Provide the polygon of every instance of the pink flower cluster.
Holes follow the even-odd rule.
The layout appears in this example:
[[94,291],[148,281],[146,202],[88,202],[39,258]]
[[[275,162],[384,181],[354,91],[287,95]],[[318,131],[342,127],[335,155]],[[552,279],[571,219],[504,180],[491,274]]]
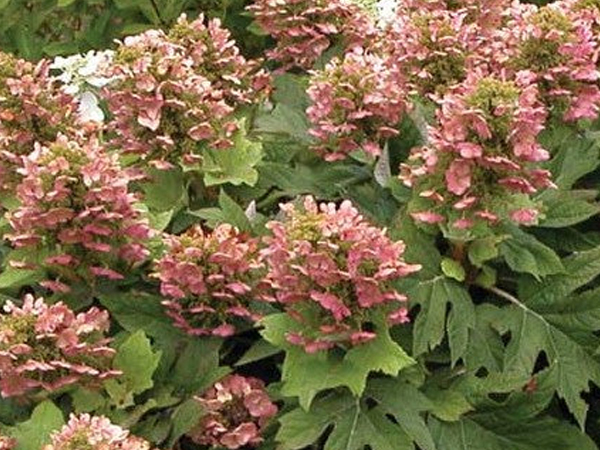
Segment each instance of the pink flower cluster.
[[196,398],[205,410],[206,414],[197,426],[187,434],[196,443],[213,447],[224,447],[228,449],[237,449],[243,447],[253,447],[262,442],[261,433],[267,423],[277,412],[278,408],[270,399],[261,380],[254,378],[232,374],[216,383],[201,396]]
[[414,13],[429,11],[434,12],[444,10],[456,12],[464,16],[465,23],[476,23],[480,30],[484,32],[490,31],[499,26],[503,20],[504,13],[511,3],[511,0],[400,0],[397,12],[398,16]]
[[425,96],[433,96],[444,93],[447,88],[463,81],[477,61],[476,52],[482,42],[482,28],[476,23],[468,21],[468,13],[464,8],[454,11],[439,7],[428,10],[419,8],[413,10],[401,8],[388,31],[388,43],[392,60],[404,70],[411,90]]
[[150,443],[143,439],[135,436],[130,435],[129,431],[111,423],[109,419],[103,416],[91,416],[88,414],[83,414],[77,415],[71,414],[69,421],[61,430],[54,432],[51,436],[51,443],[43,447],[44,450],[150,450]]
[[552,112],[563,116],[564,121],[575,121],[581,119],[596,119],[600,110],[600,89],[598,85],[600,74],[597,67],[600,48],[593,30],[593,22],[588,14],[582,14],[573,4],[566,2],[556,2],[540,8],[533,5],[524,5],[514,6],[511,10],[512,15],[505,28],[498,37],[508,43],[506,53],[507,65],[510,69],[523,71],[533,81],[538,83],[542,97]]
[[268,267],[265,283],[271,291],[263,298],[282,304],[292,318],[302,325],[303,330],[298,333],[289,333],[287,338],[290,343],[304,347],[308,353],[341,345],[357,345],[375,338],[377,333],[371,329],[374,322],[384,321],[390,324],[403,323],[409,320],[405,305],[406,297],[395,289],[392,282],[419,270],[420,266],[407,264],[402,259],[405,245],[401,241],[393,242],[386,235],[385,230],[369,225],[349,201],[345,201],[338,207],[332,203],[318,205],[312,197],[305,197],[303,207],[299,210],[292,204],[281,205],[286,217],[283,221],[272,221],[267,225],[274,235],[266,239],[267,247],[262,250],[262,255]]
[[233,145],[231,138],[238,126],[233,114],[239,106],[254,103],[268,93],[270,81],[265,71],[259,69],[257,61],[246,60],[240,53],[228,30],[222,27],[218,19],[209,20],[205,26],[203,15],[190,23],[183,15],[168,35],[156,29],[134,36],[127,37],[117,49],[111,71],[106,76],[116,80],[104,90],[113,118],[109,125],[113,133],[112,145],[124,152],[136,154],[160,168],[165,168],[183,161],[189,164],[199,161],[203,146],[225,149]]
[[295,67],[310,70],[327,49],[338,45],[348,50],[356,45],[363,46],[377,38],[377,28],[366,12],[349,0],[256,0],[248,9],[253,13],[259,26],[276,41],[276,48],[267,52],[267,56],[282,63],[282,71]]
[[6,436],[0,435],[0,450],[12,450],[17,444],[16,440],[12,438]]
[[[106,153],[96,140],[88,140],[84,145],[60,135],[57,140],[47,147],[37,146],[35,151],[25,159],[24,168],[20,170],[24,177],[17,189],[17,196],[22,204],[7,215],[13,231],[5,237],[17,248],[29,248],[36,251],[27,251],[24,261],[11,261],[14,266],[43,266],[52,278],[42,284],[57,292],[68,292],[70,284],[80,281],[91,284],[97,276],[115,280],[124,278],[123,272],[132,265],[143,261],[149,255],[145,241],[151,236],[151,231],[135,205],[136,198],[128,191],[129,175],[118,165],[118,155]],[[39,255],[45,255],[45,259],[38,261]]]
[[55,139],[59,132],[67,132],[76,126],[77,104],[72,97],[62,92],[49,75],[49,61],[43,60],[36,64],[0,52],[0,191],[11,192],[21,178],[15,170],[21,166],[21,158],[33,151],[34,142],[49,142]]
[[180,236],[167,236],[168,252],[155,263],[155,275],[161,282],[161,294],[170,299],[163,302],[169,316],[173,319],[176,326],[193,335],[205,335],[230,336],[237,330],[232,320],[256,321],[260,316],[250,310],[249,306],[255,294],[256,287],[263,273],[262,265],[258,260],[258,241],[238,232],[234,227],[223,223],[210,233],[205,233],[200,226],[195,226]]
[[443,98],[437,115],[439,126],[430,130],[430,145],[413,150],[408,163],[401,166],[401,178],[407,186],[415,187],[426,209],[413,211],[412,216],[419,222],[436,223],[448,220],[453,228],[470,229],[478,219],[493,223],[507,218],[520,223],[535,223],[538,213],[534,205],[526,199],[539,189],[553,186],[549,172],[539,168],[537,163],[548,159],[550,154],[537,143],[537,136],[544,127],[547,112],[539,99],[537,86],[526,77],[511,81],[475,74]]
[[314,148],[327,162],[345,158],[349,152],[361,149],[374,156],[381,154],[380,142],[398,134],[396,127],[407,109],[405,83],[399,69],[394,65],[389,65],[387,60],[376,54],[357,48],[344,56],[343,60],[335,59],[329,63],[323,71],[314,72],[307,92],[313,104],[307,109],[307,115],[313,126],[309,133],[319,141]]
[[103,338],[110,325],[108,313],[92,307],[87,312],[76,314],[63,303],[47,305],[42,298],[36,299],[30,295],[26,295],[20,308],[9,300],[4,306],[4,314],[0,315],[0,392],[3,397],[20,396],[39,389],[53,391],[65,386],[77,383],[93,385],[107,378],[119,375],[119,371],[109,370],[110,363],[115,351],[107,346],[109,339]]

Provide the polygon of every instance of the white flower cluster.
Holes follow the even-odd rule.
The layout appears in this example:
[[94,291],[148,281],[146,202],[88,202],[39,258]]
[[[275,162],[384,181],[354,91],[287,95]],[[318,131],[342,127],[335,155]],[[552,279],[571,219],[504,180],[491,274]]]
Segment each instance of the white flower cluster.
[[63,88],[66,93],[73,95],[79,100],[79,116],[84,121],[102,122],[104,119],[104,114],[98,104],[98,99],[95,94],[94,91],[110,83],[111,79],[103,76],[104,69],[112,63],[114,52],[109,50],[101,52],[91,51],[83,55],[74,55],[67,57],[56,57],[50,67],[52,69],[61,72],[54,78],[63,84]]
[[377,10],[378,22],[379,26],[384,27],[393,21],[397,11],[398,7],[398,0],[379,0],[376,5]]

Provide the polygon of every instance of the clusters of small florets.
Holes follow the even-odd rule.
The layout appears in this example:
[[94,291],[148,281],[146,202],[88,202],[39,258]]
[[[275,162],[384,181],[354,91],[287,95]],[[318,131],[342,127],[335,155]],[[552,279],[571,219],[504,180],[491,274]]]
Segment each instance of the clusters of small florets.
[[209,233],[204,232],[200,226],[194,226],[181,236],[167,236],[168,252],[155,264],[156,276],[161,282],[161,294],[170,299],[163,302],[169,316],[173,319],[176,326],[193,335],[206,335],[229,336],[237,332],[233,321],[252,322],[260,317],[249,308],[262,273],[262,265],[258,260],[258,241],[239,232],[233,227],[227,224],[222,224]]
[[537,163],[548,159],[550,154],[537,143],[537,136],[544,126],[546,111],[538,96],[537,86],[524,79],[513,81],[475,75],[442,99],[438,117],[439,127],[430,129],[430,145],[414,150],[407,164],[402,165],[401,177],[406,185],[417,188],[421,201],[412,215],[418,221],[430,223],[449,221],[451,226],[460,229],[470,229],[478,219],[493,223],[501,219],[510,219],[519,223],[531,224],[537,221],[538,211],[528,197],[539,189],[552,186],[549,172],[538,167]]
[[0,392],[3,397],[20,396],[39,390],[54,391],[62,387],[76,383],[90,386],[98,384],[106,378],[119,375],[119,371],[109,370],[110,363],[115,351],[107,346],[109,340],[103,337],[110,325],[108,313],[92,307],[88,312],[76,314],[63,303],[47,305],[42,298],[36,299],[27,294],[21,307],[8,300],[4,306],[4,314],[0,315]]
[[111,423],[109,419],[103,416],[92,416],[88,414],[83,414],[77,415],[71,414],[69,421],[61,430],[55,432],[51,435],[50,444],[43,447],[43,450],[150,450],[150,443],[143,439],[130,434],[129,431]]
[[1,435],[0,436],[0,450],[11,450],[15,448],[17,444],[16,440],[13,438]]
[[228,449],[237,449],[243,447],[254,447],[262,442],[261,434],[266,424],[277,412],[278,408],[270,399],[261,380],[234,374],[230,375],[218,382],[201,396],[196,398],[203,407],[205,414],[198,425],[187,434],[196,443],[213,447],[224,447]]
[[269,78],[256,61],[246,60],[240,53],[228,30],[222,27],[218,19],[210,20],[205,26],[203,15],[190,23],[183,15],[168,35],[160,30],[151,30],[139,35],[127,37],[116,50],[111,71],[107,75],[116,80],[104,90],[113,118],[109,125],[114,134],[112,143],[123,152],[135,154],[161,168],[182,162],[192,165],[200,159],[203,146],[225,150],[233,145],[231,138],[239,126],[233,115],[239,105],[253,104],[268,92]]
[[77,104],[71,96],[61,91],[49,75],[49,61],[43,60],[36,64],[0,52],[0,191],[12,191],[20,178],[16,171],[21,165],[21,158],[33,151],[34,142],[52,142],[59,132],[67,132],[75,127]]
[[424,96],[442,94],[448,88],[464,80],[475,62],[474,54],[480,43],[479,35],[480,29],[474,24],[466,22],[467,15],[463,10],[455,11],[440,9],[408,11],[402,8],[388,31],[390,36],[389,41],[393,57],[406,72],[412,90]]
[[511,0],[401,0],[398,5],[397,14],[402,15],[418,12],[447,10],[459,13],[464,16],[463,22],[468,23],[475,23],[481,31],[485,32],[490,31],[502,23],[505,10],[510,7]]
[[275,39],[277,47],[267,52],[267,56],[280,62],[283,70],[295,67],[310,70],[328,48],[335,46],[350,50],[353,46],[365,46],[376,38],[378,32],[375,23],[363,9],[349,0],[256,0],[248,9],[253,12],[256,21],[262,29]]
[[522,71],[539,85],[541,96],[551,112],[558,117],[562,116],[565,121],[575,121],[581,119],[596,119],[600,110],[600,91],[598,84],[600,73],[597,69],[599,47],[593,32],[591,21],[583,15],[574,13],[569,4],[560,2],[539,8],[533,5],[521,5],[511,10],[513,14],[506,27],[507,33],[500,36],[509,43],[507,47],[507,65],[509,69]]
[[372,325],[379,320],[390,324],[403,323],[409,321],[405,302],[407,298],[393,287],[392,282],[419,270],[421,266],[408,264],[403,261],[404,244],[400,241],[394,243],[386,235],[385,231],[367,223],[349,201],[345,201],[338,207],[333,203],[317,205],[313,197],[305,197],[303,208],[297,209],[293,204],[281,205],[286,217],[284,221],[272,221],[267,225],[274,235],[266,239],[267,246],[262,253],[269,269],[264,283],[271,289],[264,299],[282,304],[291,317],[298,321],[303,330],[297,333],[289,333],[287,338],[290,343],[303,346],[308,353],[334,347],[360,344],[377,337]]
[[388,64],[388,59],[356,47],[354,51],[348,52],[342,60],[336,58],[327,65],[324,70],[314,73],[307,92],[313,104],[307,109],[307,115],[313,126],[309,133],[319,141],[314,148],[327,162],[345,158],[349,153],[361,149],[375,157],[381,153],[380,143],[398,134],[396,127],[407,109],[405,83],[397,66]]
[[[37,250],[27,252],[24,260],[11,262],[16,266],[38,265],[46,269],[50,277],[43,285],[57,292],[68,292],[70,284],[82,281],[91,285],[97,276],[115,280],[124,278],[124,271],[148,257],[145,241],[150,237],[151,232],[145,220],[134,206],[137,198],[127,190],[130,177],[118,164],[118,155],[105,153],[103,148],[93,139],[82,145],[61,135],[57,141],[47,147],[37,146],[35,151],[25,159],[23,171],[24,178],[16,190],[21,205],[7,215],[13,231],[5,237],[17,248],[29,248]],[[42,261],[34,260],[40,255],[46,255]]]

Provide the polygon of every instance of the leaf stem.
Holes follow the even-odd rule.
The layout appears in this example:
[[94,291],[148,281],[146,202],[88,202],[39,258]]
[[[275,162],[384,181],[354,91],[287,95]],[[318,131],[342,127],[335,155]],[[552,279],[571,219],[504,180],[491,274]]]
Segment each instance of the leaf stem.
[[510,302],[525,310],[529,310],[521,301],[511,294],[495,286],[481,286],[481,287]]
[[513,295],[495,286],[484,286],[478,285],[482,287],[487,290],[517,306],[527,313],[531,314],[543,322],[548,327],[548,323],[544,317],[535,311],[528,307]]

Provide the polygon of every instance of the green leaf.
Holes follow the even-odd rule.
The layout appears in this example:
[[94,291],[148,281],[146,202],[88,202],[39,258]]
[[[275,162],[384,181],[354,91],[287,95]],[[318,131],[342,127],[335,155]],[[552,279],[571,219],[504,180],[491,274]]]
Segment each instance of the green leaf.
[[170,449],[175,444],[180,437],[192,429],[199,421],[203,414],[203,409],[198,401],[194,399],[190,399],[180,405],[174,410],[172,418],[172,428],[167,445]]
[[515,226],[503,226],[502,231],[508,233],[508,238],[499,245],[500,253],[505,259],[510,268],[517,272],[528,273],[539,279],[546,276],[564,272],[564,268],[557,254],[551,249],[526,232],[522,231]]
[[[435,348],[442,342],[446,328],[451,352],[452,364],[456,363],[466,352],[470,330],[474,325],[475,316],[473,303],[467,291],[458,283],[443,276],[438,276],[433,279],[421,282],[412,289],[407,292],[411,305],[420,305],[421,309],[415,321],[414,329],[413,350],[413,355],[420,355]],[[446,320],[446,311],[449,304],[451,309]]]
[[466,277],[466,273],[464,269],[461,264],[457,261],[451,258],[443,257],[441,264],[441,269],[444,274],[448,277],[456,280],[460,282],[464,281]]
[[49,443],[50,433],[59,429],[65,424],[62,412],[52,401],[47,400],[35,407],[29,420],[21,423],[9,429],[9,434],[17,440],[17,445],[16,450],[40,450],[45,444]]
[[221,190],[219,197],[219,205],[222,211],[223,220],[235,226],[241,231],[249,232],[252,228],[250,221],[241,207],[232,199],[227,194],[224,190]]
[[131,290],[125,293],[118,292],[112,293],[104,293],[99,295],[99,299],[102,305],[110,311],[112,317],[124,328],[129,332],[133,333],[140,329],[145,331],[147,335],[157,338],[161,338],[171,340],[175,340],[187,337],[186,335],[172,325],[172,320],[165,313],[161,302],[163,298],[139,291]]
[[178,389],[187,394],[191,394],[206,389],[214,382],[226,375],[230,370],[225,367],[219,367],[219,352],[222,342],[220,339],[212,338],[197,339],[189,340],[185,349],[181,352],[176,364],[171,373],[170,377],[167,381],[171,383]]
[[438,250],[435,245],[434,239],[419,229],[404,211],[399,212],[399,219],[396,226],[391,229],[390,233],[394,238],[398,238],[404,241],[406,245],[405,258],[408,262],[422,265],[422,269],[418,272],[418,276],[426,278],[432,278],[438,276],[442,258]]
[[497,257],[499,253],[498,245],[502,240],[502,238],[497,236],[491,236],[484,238],[478,239],[471,242],[468,247],[468,258],[473,265],[477,267],[482,267],[484,263]]
[[142,183],[142,188],[144,192],[144,202],[150,210],[162,212],[174,210],[184,204],[186,192],[184,184],[183,172],[178,168],[167,170],[160,170],[153,168],[148,169],[150,181]]
[[430,428],[438,450],[565,450],[598,450],[590,438],[567,423],[548,417],[525,421],[500,421],[491,423],[481,420],[466,418],[458,422],[447,423],[433,418],[430,421]]
[[442,420],[448,422],[454,422],[460,420],[461,417],[468,412],[473,410],[473,406],[470,404],[462,393],[453,389],[441,389],[436,387],[427,390],[426,395],[432,403],[430,410],[433,415]]
[[375,339],[352,348],[343,355],[333,351],[322,351],[312,354],[306,353],[304,349],[288,343],[286,337],[288,332],[298,330],[299,324],[286,314],[273,314],[264,318],[261,323],[265,328],[260,332],[268,342],[286,351],[282,372],[283,386],[281,392],[284,396],[297,396],[302,407],[308,411],[314,398],[320,391],[346,385],[355,396],[360,396],[365,388],[368,375],[373,371],[380,371],[386,374],[395,376],[401,370],[415,363],[413,359],[405,353],[403,349],[390,338],[389,333],[385,328],[379,328]]
[[[586,197],[589,191],[557,191],[549,190],[540,198],[543,200],[546,210],[544,219],[540,221],[539,226],[549,228],[558,228],[570,226],[584,221],[600,212],[600,207],[596,204],[590,203]],[[594,196],[597,194],[592,190]]]
[[407,435],[423,450],[435,450],[435,445],[423,418],[422,413],[429,411],[434,407],[433,403],[422,393],[414,386],[404,381],[397,379],[382,378],[373,380],[369,383],[365,396],[378,402],[380,408],[386,413],[394,417],[396,421]]
[[234,147],[226,150],[218,149],[207,149],[204,153],[203,168],[205,185],[210,186],[228,183],[236,185],[246,184],[250,186],[254,186],[258,180],[258,172],[255,167],[261,160],[263,155],[262,146],[259,142],[253,142],[247,139],[244,133],[239,131],[234,138]]
[[369,409],[356,398],[346,394],[331,394],[326,397],[317,400],[309,413],[299,408],[283,415],[280,420],[281,426],[275,439],[280,443],[279,450],[293,450],[305,448],[316,441],[328,427],[334,426],[324,445],[324,450],[364,450],[367,446],[372,450],[413,450],[411,440],[404,432],[401,427],[389,420],[381,409],[377,407]]
[[553,173],[555,182],[560,189],[570,189],[576,181],[585,175],[595,170],[600,162],[599,156],[599,148],[597,140],[583,135],[574,131],[572,127],[566,126],[552,126],[543,132],[540,139],[543,146],[551,151],[554,156],[548,166]]
[[80,387],[71,394],[73,403],[73,407],[77,413],[92,412],[101,408],[106,404],[106,400],[101,392],[89,390],[83,387]]
[[591,250],[577,253],[562,260],[562,264],[564,268],[564,273],[548,277],[542,282],[529,279],[523,279],[519,286],[519,297],[531,307],[537,307],[544,305],[551,304],[566,297],[577,289],[588,283],[600,275],[600,246]]
[[554,385],[559,396],[564,399],[569,409],[583,428],[588,407],[581,394],[589,391],[589,381],[600,386],[600,365],[577,341],[550,322],[541,314],[525,307],[511,306],[504,309],[502,315],[503,325],[511,331],[511,339],[507,346],[504,361],[504,369],[506,373],[520,375],[532,375],[539,353],[544,352],[548,360],[548,364],[554,375]]
[[65,7],[69,6],[77,1],[78,0],[58,0],[57,2],[57,6],[60,7]]
[[370,178],[370,174],[362,168],[355,166],[329,164],[325,165],[321,163],[312,165],[299,164],[292,167],[286,164],[265,162],[259,167],[261,180],[269,185],[276,186],[286,195],[293,196],[311,193],[317,197],[330,198],[335,198],[339,196],[340,191],[344,191],[349,186],[355,184],[365,178]]
[[17,289],[23,286],[35,284],[36,282],[41,281],[44,277],[46,273],[42,270],[38,270],[20,269],[12,267],[7,267],[0,275],[0,289]]
[[306,93],[307,81],[307,77],[290,74],[282,74],[274,77],[274,88],[273,100],[277,103],[271,112],[261,112],[256,119],[254,125],[256,131],[260,133],[275,134],[282,134],[287,135],[299,142],[309,143],[311,139],[307,132],[310,126],[309,122],[306,116],[306,109],[309,105],[310,101]]
[[281,352],[282,350],[274,346],[268,342],[262,339],[255,342],[234,365],[234,366],[238,367],[267,358],[268,358]]
[[161,351],[154,352],[150,342],[143,330],[139,330],[128,337],[119,347],[116,355],[113,361],[113,368],[122,371],[123,374],[118,378],[109,380],[105,383],[106,388],[114,402],[120,407],[130,406],[134,404],[133,400],[133,396],[144,392],[154,386],[154,382],[152,377],[159,364],[161,357]]

